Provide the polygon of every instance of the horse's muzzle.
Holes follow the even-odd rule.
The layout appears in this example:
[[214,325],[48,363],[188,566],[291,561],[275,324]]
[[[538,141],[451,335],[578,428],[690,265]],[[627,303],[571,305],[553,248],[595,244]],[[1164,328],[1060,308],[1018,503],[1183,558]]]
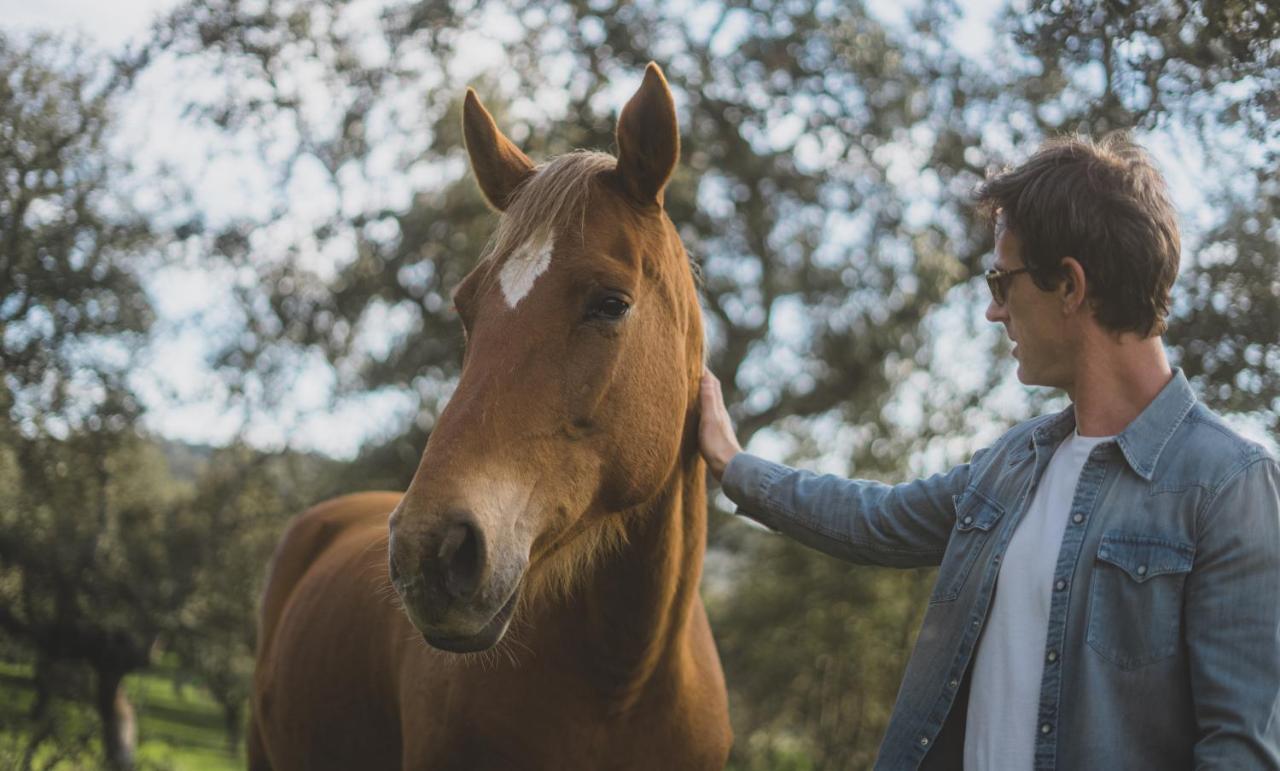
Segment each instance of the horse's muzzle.
[[441,524],[411,532],[397,533],[398,517],[392,518],[389,546],[389,574],[409,619],[432,646],[451,652],[468,652],[486,649],[501,639],[509,624],[517,602],[524,563],[514,566],[495,564],[489,558],[489,549],[482,529],[466,513],[455,513],[443,519]]

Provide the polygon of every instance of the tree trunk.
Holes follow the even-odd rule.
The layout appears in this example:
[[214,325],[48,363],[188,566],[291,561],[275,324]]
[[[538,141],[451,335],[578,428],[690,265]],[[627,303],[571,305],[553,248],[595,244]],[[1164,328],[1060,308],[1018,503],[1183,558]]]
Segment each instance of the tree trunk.
[[133,709],[126,697],[122,684],[124,672],[97,670],[97,689],[95,702],[101,724],[104,752],[107,768],[117,771],[131,771],[134,766],[134,757],[136,746],[136,723]]
[[229,753],[233,756],[239,756],[243,727],[243,716],[241,707],[239,703],[223,702],[223,711],[224,723]]
[[35,693],[29,716],[32,723],[40,723],[46,719],[49,713],[49,708],[52,698],[53,685],[52,678],[52,668],[41,655],[36,661],[34,669],[33,685]]

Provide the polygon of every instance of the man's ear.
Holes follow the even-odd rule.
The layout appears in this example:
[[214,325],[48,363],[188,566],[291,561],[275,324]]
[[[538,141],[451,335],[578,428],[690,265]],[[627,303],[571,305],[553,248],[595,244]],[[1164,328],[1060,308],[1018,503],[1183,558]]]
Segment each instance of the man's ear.
[[616,134],[619,151],[617,173],[629,193],[641,203],[662,203],[664,189],[679,158],[680,146],[679,134],[673,99],[666,80],[657,64],[650,62],[646,68],[642,85],[624,107],[619,118]]
[[474,174],[482,191],[490,205],[499,211],[504,211],[510,203],[512,192],[534,172],[534,164],[526,155],[501,133],[491,115],[483,106],[473,89],[467,88],[463,113],[464,140]]
[[1060,264],[1063,277],[1058,289],[1062,302],[1063,315],[1069,315],[1084,305],[1087,294],[1087,279],[1083,267],[1075,258],[1069,256],[1063,258]]

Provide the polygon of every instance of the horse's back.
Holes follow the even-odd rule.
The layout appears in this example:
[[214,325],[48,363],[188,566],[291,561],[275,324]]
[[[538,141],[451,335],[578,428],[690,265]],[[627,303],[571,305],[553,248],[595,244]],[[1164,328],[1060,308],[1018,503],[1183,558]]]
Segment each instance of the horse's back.
[[387,518],[402,497],[398,493],[372,492],[343,496],[320,503],[293,518],[286,528],[272,558],[261,606],[258,645],[259,655],[270,648],[276,626],[291,595],[308,570],[315,564],[320,556],[337,541],[363,535],[370,540],[385,535]]
[[386,566],[387,519],[401,497],[394,493],[360,493],[323,502],[291,520],[273,557],[262,604],[255,674],[250,766],[254,768],[395,768],[400,762],[394,655],[412,631],[394,603]]

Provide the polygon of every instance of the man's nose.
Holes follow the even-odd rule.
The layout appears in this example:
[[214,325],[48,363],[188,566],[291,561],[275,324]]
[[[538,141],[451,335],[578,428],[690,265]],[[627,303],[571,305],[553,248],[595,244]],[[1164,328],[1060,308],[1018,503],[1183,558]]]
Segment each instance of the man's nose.
[[1001,322],[1007,319],[1007,309],[1002,305],[997,304],[993,297],[989,302],[985,312],[985,318],[992,323]]

